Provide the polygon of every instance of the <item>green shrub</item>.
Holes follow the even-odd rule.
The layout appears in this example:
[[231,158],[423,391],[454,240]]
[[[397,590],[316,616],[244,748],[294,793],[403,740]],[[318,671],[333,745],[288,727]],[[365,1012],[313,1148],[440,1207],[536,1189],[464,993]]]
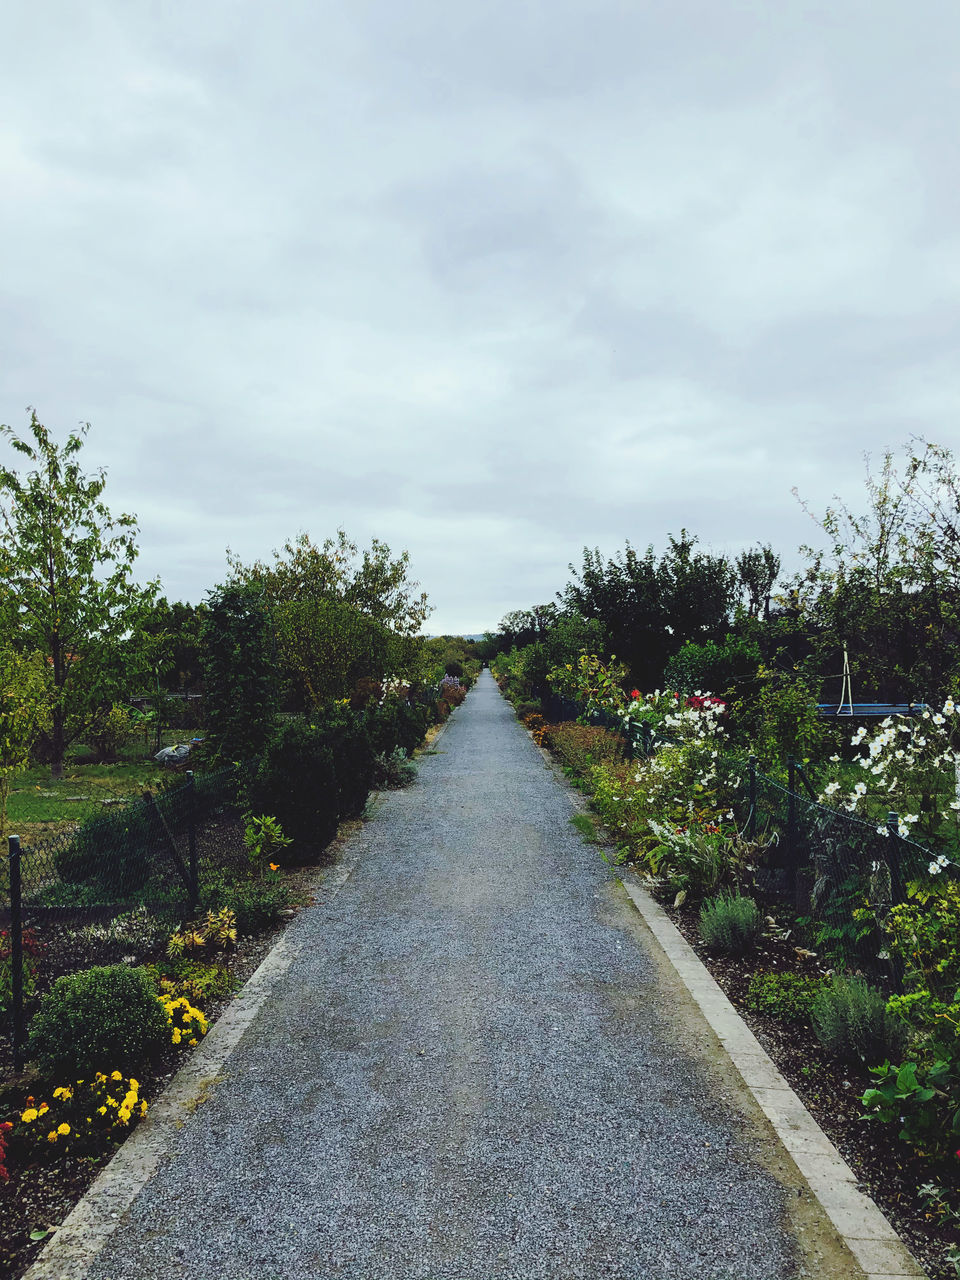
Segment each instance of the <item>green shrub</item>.
[[700,911],[700,931],[704,942],[710,949],[736,955],[744,953],[752,948],[759,938],[762,930],[762,918],[759,909],[753,899],[737,895],[722,895],[704,902]]
[[119,1070],[129,1074],[142,1070],[169,1040],[167,1019],[150,976],[145,969],[116,965],[91,968],[76,974],[60,977],[43,999],[30,1025],[29,1054],[45,1076],[88,1080],[95,1072]]
[[339,818],[352,818],[360,816],[366,804],[373,781],[374,767],[374,752],[364,715],[345,706],[336,705],[318,714],[313,724],[319,742],[331,752],[334,763],[339,804]]
[[754,974],[751,978],[745,1002],[748,1008],[760,1014],[786,1021],[802,1022],[808,1020],[813,1002],[823,988],[823,980],[817,977],[785,972],[762,972]]
[[211,911],[217,912],[226,907],[234,913],[238,932],[244,934],[260,932],[268,928],[276,919],[280,911],[289,906],[290,896],[287,886],[272,880],[248,879],[237,881],[230,880],[223,872],[219,872],[201,887],[199,906],[204,912]]
[[121,808],[94,815],[83,822],[66,845],[56,847],[53,862],[62,881],[73,884],[95,884],[111,899],[122,899],[136,893],[148,880],[151,870],[149,851],[159,837],[156,814],[141,801],[132,801]]
[[372,750],[375,755],[388,755],[398,747],[411,754],[423,740],[432,718],[427,708],[421,705],[413,705],[397,699],[388,699],[383,705],[368,707],[366,714],[366,726]]
[[539,700],[533,699],[529,700],[519,699],[514,703],[516,714],[518,719],[523,720],[528,716],[542,714],[542,704]]
[[375,757],[374,786],[383,789],[398,789],[409,785],[416,779],[417,770],[402,748],[398,747],[389,754],[380,754]]
[[250,812],[273,814],[294,843],[284,859],[306,861],[316,851],[325,847],[336,834],[340,808],[337,774],[333,754],[323,734],[299,717],[283,723],[273,736],[247,784],[244,805]]
[[817,1038],[827,1051],[844,1060],[878,1063],[888,1059],[896,1060],[905,1051],[908,1039],[908,1030],[905,1024],[888,1010],[884,996],[859,977],[845,977],[838,975],[817,996],[811,1007],[811,1021]]

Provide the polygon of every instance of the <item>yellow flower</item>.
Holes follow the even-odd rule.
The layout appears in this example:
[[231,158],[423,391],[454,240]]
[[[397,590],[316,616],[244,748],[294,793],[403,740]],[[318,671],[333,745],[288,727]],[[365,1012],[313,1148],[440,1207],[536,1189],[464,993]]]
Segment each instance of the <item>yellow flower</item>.
[[175,1045],[179,1045],[181,1041],[182,1037],[181,1033],[179,1029],[175,1027],[172,1034],[172,1043]]
[[125,1107],[122,1107],[118,1112],[118,1120],[125,1124],[129,1122],[131,1115],[131,1111]]
[[72,1089],[60,1086],[52,1092],[55,1099],[62,1099],[67,1100],[72,1097]]
[[108,1095],[106,1101],[107,1105],[115,1108],[119,1105],[117,1101],[112,1097]]
[[55,1143],[57,1140],[57,1131],[51,1130],[47,1136],[47,1140],[52,1143]]
[[38,1115],[43,1115],[49,1110],[49,1106],[45,1102],[40,1104],[38,1111]]
[[131,1091],[126,1094],[123,1103],[124,1107],[131,1107],[137,1103],[137,1093]]
[[139,1082],[133,1078],[129,1078],[129,1084],[130,1090],[136,1092],[139,1088]]
[[30,1123],[37,1119],[39,1112],[34,1108],[28,1108],[22,1113],[21,1118],[22,1122]]
[[64,1121],[58,1126],[57,1131],[60,1135],[64,1136],[68,1135],[71,1131],[70,1125]]
[[123,1079],[121,1072],[117,1070],[111,1073],[110,1079],[114,1081],[119,1081]]
[[148,1106],[147,1102],[142,1102],[140,1105],[140,1112],[141,1116],[145,1116],[148,1110]]
[[98,1113],[102,1116],[106,1115],[107,1110],[106,1106],[102,1106],[98,1109]]
[[190,1046],[197,1046],[199,1041],[195,1038],[191,1038],[189,1042]]
[[273,863],[268,863],[269,867],[271,871],[275,871],[279,870],[279,864]]

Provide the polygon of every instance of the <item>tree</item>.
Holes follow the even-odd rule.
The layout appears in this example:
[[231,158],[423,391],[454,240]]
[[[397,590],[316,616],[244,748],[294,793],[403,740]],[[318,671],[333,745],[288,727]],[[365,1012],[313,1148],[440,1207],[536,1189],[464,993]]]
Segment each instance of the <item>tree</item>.
[[45,658],[40,652],[21,654],[10,646],[0,647],[0,838],[5,834],[7,804],[12,778],[27,765],[34,742],[47,723],[50,706],[50,689]]
[[201,627],[201,648],[205,688],[205,721],[215,761],[250,760],[261,752],[274,731],[278,702],[277,656],[272,623],[261,589],[255,584],[234,581],[220,587],[210,594]]
[[77,459],[90,425],[85,423],[59,446],[31,409],[28,440],[21,438],[7,425],[0,426],[0,432],[35,468],[24,476],[10,467],[0,465],[0,612],[14,644],[21,652],[42,652],[50,668],[53,686],[50,732],[44,738],[53,777],[62,777],[65,748],[88,728],[98,710],[117,701],[117,682],[123,678],[122,666],[115,660],[124,638],[135,627],[138,616],[156,593],[155,582],[143,587],[133,581],[132,570],[137,554],[137,520],[131,513],[113,517],[101,499],[107,481],[102,468],[91,476],[83,474]]

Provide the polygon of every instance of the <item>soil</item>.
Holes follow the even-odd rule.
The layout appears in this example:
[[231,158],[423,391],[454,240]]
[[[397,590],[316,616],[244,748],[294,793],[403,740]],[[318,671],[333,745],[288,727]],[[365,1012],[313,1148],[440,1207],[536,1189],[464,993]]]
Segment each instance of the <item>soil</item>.
[[808,1022],[791,1022],[756,1013],[745,1005],[750,979],[756,972],[794,972],[820,974],[815,958],[799,958],[790,942],[767,936],[752,955],[738,959],[708,952],[700,940],[696,908],[663,906],[777,1066],[856,1175],[860,1188],[872,1197],[929,1275],[937,1280],[957,1279],[958,1269],[943,1258],[948,1247],[960,1245],[958,1224],[939,1224],[918,1196],[918,1188],[929,1182],[950,1189],[953,1205],[958,1204],[960,1160],[949,1166],[937,1165],[915,1154],[912,1148],[898,1139],[896,1126],[864,1117],[859,1103],[864,1091],[874,1083],[865,1066],[835,1061],[825,1054]]

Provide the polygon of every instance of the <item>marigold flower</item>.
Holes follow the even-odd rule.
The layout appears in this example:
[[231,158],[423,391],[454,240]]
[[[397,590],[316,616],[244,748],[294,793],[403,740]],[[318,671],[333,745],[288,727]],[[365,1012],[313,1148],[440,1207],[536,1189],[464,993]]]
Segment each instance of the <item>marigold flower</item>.
[[67,1136],[71,1132],[71,1128],[69,1124],[64,1122],[57,1127],[57,1133],[63,1136]]
[[114,1081],[118,1081],[122,1080],[122,1073],[116,1069],[115,1071],[111,1073],[110,1079]]
[[30,1123],[37,1119],[39,1114],[38,1110],[32,1107],[26,1109],[21,1116],[21,1120],[26,1123]]
[[57,1139],[57,1132],[54,1130],[52,1130],[48,1133],[47,1138],[48,1142],[56,1143]]

